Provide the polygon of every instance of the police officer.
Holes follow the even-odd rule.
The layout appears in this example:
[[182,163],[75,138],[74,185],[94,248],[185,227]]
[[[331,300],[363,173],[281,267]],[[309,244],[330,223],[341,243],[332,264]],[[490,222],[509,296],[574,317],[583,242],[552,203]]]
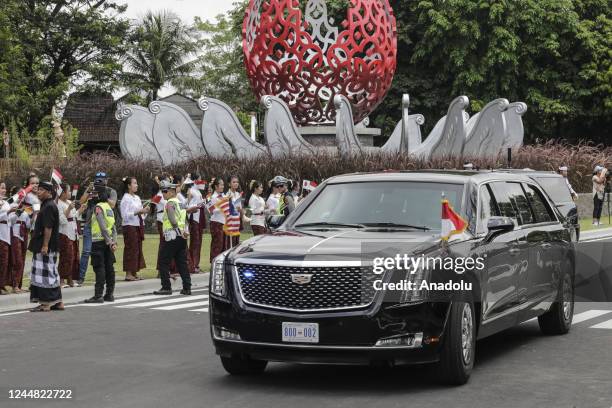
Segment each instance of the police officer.
[[184,295],[191,295],[191,280],[188,268],[187,259],[187,239],[189,236],[188,228],[186,225],[186,211],[182,208],[178,198],[176,189],[177,185],[164,180],[160,184],[160,190],[166,202],[164,209],[162,226],[163,228],[163,237],[164,241],[160,251],[159,268],[162,288],[152,293],[156,295],[172,295],[172,290],[170,276],[170,269],[171,261],[174,260],[183,283],[183,288],[180,293]]
[[[92,298],[85,300],[85,303],[94,303],[113,302],[114,298],[113,294],[115,285],[115,272],[114,268],[115,258],[114,253],[117,247],[117,236],[114,213],[108,201],[109,197],[106,187],[103,183],[97,183],[94,187],[97,197],[95,200],[95,208],[91,220],[92,247],[91,252],[91,261],[95,274],[96,279],[95,284],[95,293]],[[106,283],[106,293],[103,298],[104,289]]]
[[295,208],[295,203],[294,198],[292,194],[293,184],[292,180],[287,179],[282,176],[276,176],[272,181],[279,189],[280,196],[279,200],[279,204],[276,210],[278,215],[283,215],[288,216]]

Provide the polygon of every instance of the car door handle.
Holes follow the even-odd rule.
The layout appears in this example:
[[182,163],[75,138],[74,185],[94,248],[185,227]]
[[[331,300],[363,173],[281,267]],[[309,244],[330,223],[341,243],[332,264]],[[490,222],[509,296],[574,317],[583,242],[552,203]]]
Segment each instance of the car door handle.
[[521,252],[520,249],[516,248],[510,248],[508,251],[510,255],[515,256],[519,254]]

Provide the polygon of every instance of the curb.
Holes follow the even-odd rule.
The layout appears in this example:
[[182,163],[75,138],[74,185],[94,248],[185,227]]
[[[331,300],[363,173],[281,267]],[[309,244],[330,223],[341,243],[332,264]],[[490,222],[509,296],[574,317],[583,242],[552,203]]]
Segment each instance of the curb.
[[[159,279],[144,279],[146,280],[132,282],[116,281],[116,285],[114,293],[115,297],[120,297],[135,296],[149,293],[160,288],[160,283]],[[0,296],[0,312],[7,312],[18,311],[31,308],[34,304],[30,302],[29,293],[23,294],[13,294]],[[93,295],[94,288],[92,284],[87,286],[62,289],[62,295],[64,303],[69,304],[79,303]],[[208,287],[209,273],[191,275],[192,283],[192,288],[197,289]],[[177,281],[172,281],[172,289],[178,291],[182,289],[181,279],[177,277]]]
[[580,234],[580,238],[579,242],[587,242],[591,240],[595,240],[610,237],[612,237],[612,227],[607,228],[597,229],[581,232]]

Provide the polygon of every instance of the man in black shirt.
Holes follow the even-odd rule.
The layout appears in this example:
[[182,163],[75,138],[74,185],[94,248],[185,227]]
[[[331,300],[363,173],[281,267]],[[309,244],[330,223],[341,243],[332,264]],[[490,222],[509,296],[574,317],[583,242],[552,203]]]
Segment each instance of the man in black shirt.
[[64,310],[58,269],[59,213],[54,198],[54,188],[50,182],[42,182],[39,186],[37,195],[42,204],[36,220],[33,233],[28,248],[33,254],[30,290],[30,300],[34,303],[38,302],[39,306],[30,311],[35,312],[47,312],[51,310]]

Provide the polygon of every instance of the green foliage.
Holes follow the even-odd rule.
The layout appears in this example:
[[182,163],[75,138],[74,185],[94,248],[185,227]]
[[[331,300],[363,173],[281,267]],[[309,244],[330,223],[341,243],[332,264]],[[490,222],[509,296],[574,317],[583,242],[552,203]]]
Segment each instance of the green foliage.
[[[14,116],[32,132],[36,130],[44,116],[50,114],[53,106],[65,95],[71,85],[79,84],[79,88],[107,89],[116,83],[116,73],[120,71],[119,56],[123,54],[123,43],[129,22],[120,15],[127,7],[111,0],[90,1],[86,0],[1,0],[0,5],[0,40],[4,37],[8,41],[0,41],[0,49],[8,47],[8,56],[0,54],[0,89],[9,89],[8,98],[0,97],[3,115],[0,119],[6,122],[7,117]],[[8,76],[2,73],[2,64],[8,72]]]
[[32,164],[31,158],[25,143],[24,142],[24,138],[26,141],[29,137],[27,130],[24,129],[20,135],[19,128],[15,119],[14,118],[10,120],[8,129],[9,131],[13,152],[19,163],[22,168],[30,168]]
[[170,12],[162,11],[157,13],[148,12],[139,24],[133,28],[129,40],[130,45],[124,60],[127,70],[122,74],[124,84],[134,93],[146,92],[147,96],[147,103],[157,99],[159,90],[166,84],[171,84],[182,89],[189,85],[189,75],[194,69],[194,56],[198,46],[197,33],[193,27],[184,24],[177,15]]
[[73,127],[66,121],[63,122],[65,144],[66,152],[67,157],[73,157],[79,154],[79,153],[84,146],[79,144],[79,130]]
[[398,22],[398,68],[389,96],[374,115],[375,125],[387,125],[389,116],[398,119],[401,93],[411,94],[411,111],[425,114],[429,130],[445,112],[452,98],[464,94],[471,98],[473,111],[479,111],[487,102],[500,97],[527,102],[529,109],[525,119],[527,137],[532,139],[536,137],[577,139],[586,137],[604,141],[603,129],[610,126],[612,113],[612,68],[610,63],[612,50],[612,26],[610,2],[602,0],[475,0],[424,1],[396,0],[392,2]]

